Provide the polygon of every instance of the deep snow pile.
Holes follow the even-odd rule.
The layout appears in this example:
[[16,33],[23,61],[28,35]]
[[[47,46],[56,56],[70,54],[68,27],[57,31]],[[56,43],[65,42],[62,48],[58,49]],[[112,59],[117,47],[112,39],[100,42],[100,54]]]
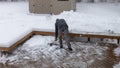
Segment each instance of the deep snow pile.
[[29,68],[30,65],[30,68],[35,67],[34,65],[36,64],[32,63],[34,64],[29,64],[31,62],[29,61],[34,62],[38,62],[39,65],[36,66],[40,66],[44,68],[49,68],[47,67],[54,66],[50,68],[57,67],[65,67],[67,68],[72,67],[72,68],[74,67],[79,68],[77,67],[82,68],[87,68],[85,67],[90,66],[94,63],[96,63],[96,60],[103,60],[105,57],[104,58],[105,52],[107,49],[107,47],[103,47],[99,46],[96,44],[85,43],[75,42],[71,42],[73,50],[71,53],[68,49],[67,51],[67,46],[64,42],[64,49],[60,49],[59,46],[60,45],[52,45],[54,46],[47,45],[51,42],[53,42],[54,38],[53,36],[45,36],[38,35],[34,36],[23,44],[23,45],[16,50],[15,50],[11,56],[7,57],[4,56],[0,58],[0,62],[4,63],[13,64],[28,64],[28,67]]

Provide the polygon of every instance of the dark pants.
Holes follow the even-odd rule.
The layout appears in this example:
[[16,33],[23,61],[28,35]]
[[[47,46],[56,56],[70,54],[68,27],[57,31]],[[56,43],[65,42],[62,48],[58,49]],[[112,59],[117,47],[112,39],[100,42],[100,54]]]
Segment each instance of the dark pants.
[[[56,21],[55,28],[55,40],[56,42],[58,37],[59,38],[60,48],[63,48],[62,38],[62,34],[63,32],[64,36],[66,42],[69,49],[70,50],[72,50],[69,38],[69,32],[68,27],[65,21],[61,21],[61,18],[57,23]],[[62,20],[63,20],[63,19],[62,18]]]

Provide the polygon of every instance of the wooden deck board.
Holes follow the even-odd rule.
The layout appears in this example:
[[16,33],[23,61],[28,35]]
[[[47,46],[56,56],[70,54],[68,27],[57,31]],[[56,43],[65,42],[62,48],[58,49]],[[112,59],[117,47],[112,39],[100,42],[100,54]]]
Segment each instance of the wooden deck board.
[[8,52],[13,50],[21,44],[30,38],[33,34],[33,32],[30,33],[24,37],[20,40],[15,43],[7,49]]
[[[9,47],[0,47],[0,51],[4,51],[9,52],[16,49],[18,46],[30,38],[31,36],[36,35],[50,35],[54,36],[54,32],[40,31],[33,31],[18,41],[14,43],[14,44]],[[69,35],[73,37],[82,37],[95,38],[104,38],[115,39],[119,40],[118,41],[119,44],[120,36],[115,36],[103,35],[89,34],[82,34],[70,33]]]
[[0,47],[0,51],[7,51],[8,47]]

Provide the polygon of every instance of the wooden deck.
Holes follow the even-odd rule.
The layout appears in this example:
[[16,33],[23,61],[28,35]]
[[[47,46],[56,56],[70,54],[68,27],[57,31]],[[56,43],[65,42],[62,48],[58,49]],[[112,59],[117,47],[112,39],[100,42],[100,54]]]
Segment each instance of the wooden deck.
[[[0,47],[0,51],[4,52],[8,52],[8,53],[14,50],[18,47],[19,47],[19,45],[23,43],[34,35],[50,35],[54,36],[54,32],[40,31],[33,31],[18,41],[14,43],[14,44],[9,47]],[[87,37],[89,42],[90,37],[91,38],[99,38],[103,39],[106,38],[113,39],[117,39],[118,42],[116,43],[119,44],[120,36],[114,36],[108,35],[104,35],[90,34],[81,34],[73,33],[68,34],[73,37]]]

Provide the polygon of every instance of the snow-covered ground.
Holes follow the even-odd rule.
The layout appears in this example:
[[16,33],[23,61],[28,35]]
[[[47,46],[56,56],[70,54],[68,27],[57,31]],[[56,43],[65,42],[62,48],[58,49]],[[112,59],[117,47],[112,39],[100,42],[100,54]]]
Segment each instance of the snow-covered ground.
[[[24,36],[31,32],[33,30],[43,30],[54,31],[54,24],[56,19],[59,18],[64,18],[67,22],[68,23],[70,32],[79,33],[88,33],[90,32],[99,34],[104,33],[104,34],[108,34],[109,32],[120,33],[119,27],[120,23],[119,24],[120,18],[120,4],[98,3],[81,3],[77,3],[77,10],[76,12],[70,11],[69,12],[65,11],[59,15],[40,14],[35,14],[29,13],[29,9],[28,4],[27,2],[0,2],[0,46],[4,47],[8,47],[14,43],[19,40]],[[119,33],[118,35],[120,35]]]
[[[120,28],[119,30],[120,22],[120,4],[104,3],[77,3],[77,10],[76,12],[70,11],[65,11],[63,12],[59,15],[39,14],[35,14],[29,13],[28,3],[26,2],[0,2],[0,46],[3,47],[8,47],[29,33],[34,30],[41,30],[54,31],[54,24],[56,19],[59,18],[64,18],[66,21],[68,23],[70,32],[79,33],[95,33],[99,34],[104,33],[102,34],[107,34],[110,32],[119,33],[116,35],[120,35]],[[95,63],[96,63],[97,60],[104,60],[105,56],[103,56],[107,53],[105,53],[108,48],[99,46],[96,44],[89,44],[77,42],[71,42],[73,48],[73,52],[70,52],[66,50],[67,47],[65,45],[65,49],[60,49],[59,50],[59,46],[53,46],[51,47],[47,44],[55,39],[51,36],[35,36],[29,40],[25,43],[13,53],[14,54],[8,57],[4,57],[4,56],[0,58],[0,62],[2,63],[19,64],[29,63],[28,68],[33,67],[35,67],[35,65],[40,63],[43,67],[52,66],[60,66],[67,67],[67,68],[76,66],[77,67],[85,68],[86,66],[90,66]],[[120,51],[118,47],[117,49],[114,50],[114,51],[117,57],[118,56],[120,55]],[[114,68],[119,68],[119,64],[117,65],[115,65]],[[29,64],[30,63],[36,63],[32,66],[32,65]],[[37,67],[35,68],[38,68],[40,67]],[[39,62],[37,63],[34,62]]]

